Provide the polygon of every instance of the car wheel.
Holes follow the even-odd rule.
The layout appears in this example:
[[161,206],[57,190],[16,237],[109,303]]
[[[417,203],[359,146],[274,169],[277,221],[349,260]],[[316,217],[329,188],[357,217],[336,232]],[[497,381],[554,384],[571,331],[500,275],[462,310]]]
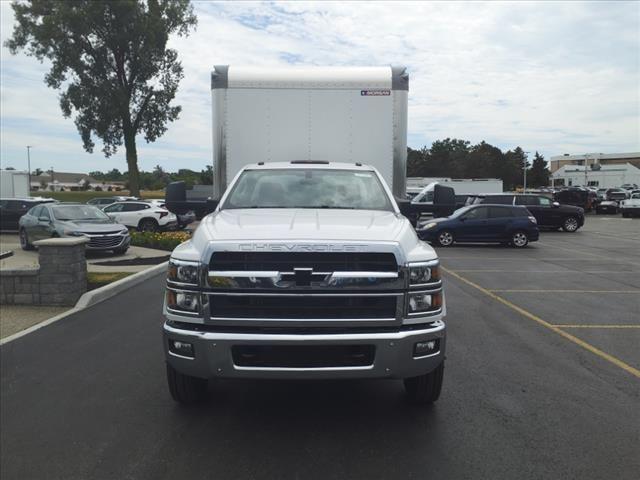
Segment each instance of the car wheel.
[[436,369],[429,373],[424,375],[404,379],[404,385],[407,396],[412,403],[424,405],[430,404],[438,400],[442,389],[444,370],[444,360]]
[[167,363],[167,378],[169,390],[173,399],[177,402],[186,405],[191,405],[203,401],[206,395],[207,380],[182,374],[176,371],[172,366]]
[[579,227],[577,218],[575,217],[570,216],[565,219],[562,227],[565,232],[575,232]]
[[158,223],[153,219],[142,219],[139,224],[138,229],[143,232],[157,232],[159,229]]
[[454,243],[454,239],[453,234],[450,230],[444,230],[440,232],[439,232],[436,239],[438,244],[439,245],[443,247],[447,247],[452,245]]
[[527,246],[529,242],[526,233],[522,231],[517,231],[512,234],[511,243],[514,247],[519,248],[523,248]]
[[26,251],[32,250],[34,249],[33,245],[29,242],[28,236],[26,231],[23,227],[19,232],[19,236],[21,248]]

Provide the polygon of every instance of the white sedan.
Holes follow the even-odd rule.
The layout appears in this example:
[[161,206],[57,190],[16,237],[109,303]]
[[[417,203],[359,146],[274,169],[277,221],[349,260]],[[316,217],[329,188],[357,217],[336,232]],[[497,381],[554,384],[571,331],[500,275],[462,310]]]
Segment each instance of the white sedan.
[[110,217],[119,223],[125,225],[130,228],[136,228],[141,231],[156,231],[173,228],[177,225],[177,217],[166,209],[147,202],[129,201],[124,202],[117,202],[107,206],[102,210]]

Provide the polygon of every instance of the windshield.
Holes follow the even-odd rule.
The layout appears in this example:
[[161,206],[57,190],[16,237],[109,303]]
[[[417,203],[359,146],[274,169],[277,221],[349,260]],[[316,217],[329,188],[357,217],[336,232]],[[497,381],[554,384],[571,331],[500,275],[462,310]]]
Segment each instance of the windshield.
[[322,169],[263,169],[243,171],[227,198],[221,209],[259,208],[315,208],[380,210],[393,211],[391,203],[376,173],[369,171],[336,170]]
[[456,218],[462,215],[468,211],[472,209],[472,206],[464,206],[454,211],[450,217],[452,218]]
[[66,205],[62,206],[58,206],[52,207],[53,214],[56,220],[65,221],[79,221],[102,222],[111,222],[110,218],[98,208],[90,205]]

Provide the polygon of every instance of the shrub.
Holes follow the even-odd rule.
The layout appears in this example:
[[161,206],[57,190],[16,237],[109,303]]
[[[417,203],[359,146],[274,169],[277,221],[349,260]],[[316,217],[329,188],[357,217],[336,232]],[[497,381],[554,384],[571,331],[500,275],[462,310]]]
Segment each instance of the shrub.
[[135,246],[171,251],[179,244],[190,239],[191,237],[191,233],[186,231],[166,232],[131,232],[131,244]]

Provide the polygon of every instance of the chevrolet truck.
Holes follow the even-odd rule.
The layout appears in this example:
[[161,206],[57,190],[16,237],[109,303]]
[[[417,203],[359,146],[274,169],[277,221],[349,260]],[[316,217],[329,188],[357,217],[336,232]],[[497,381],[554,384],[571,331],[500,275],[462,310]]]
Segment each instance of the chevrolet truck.
[[[171,254],[164,300],[164,340],[168,386],[173,399],[186,405],[205,398],[209,378],[313,379],[366,378],[402,379],[409,399],[424,405],[438,400],[443,382],[446,335],[446,308],[438,256],[429,245],[419,240],[396,199],[404,197],[406,160],[406,125],[408,77],[404,68],[310,68],[266,69],[215,67],[212,83],[214,111],[214,188],[209,205],[214,211],[204,217],[190,240],[178,246]],[[185,199],[184,184],[169,185],[166,205],[175,212],[194,207]]]

